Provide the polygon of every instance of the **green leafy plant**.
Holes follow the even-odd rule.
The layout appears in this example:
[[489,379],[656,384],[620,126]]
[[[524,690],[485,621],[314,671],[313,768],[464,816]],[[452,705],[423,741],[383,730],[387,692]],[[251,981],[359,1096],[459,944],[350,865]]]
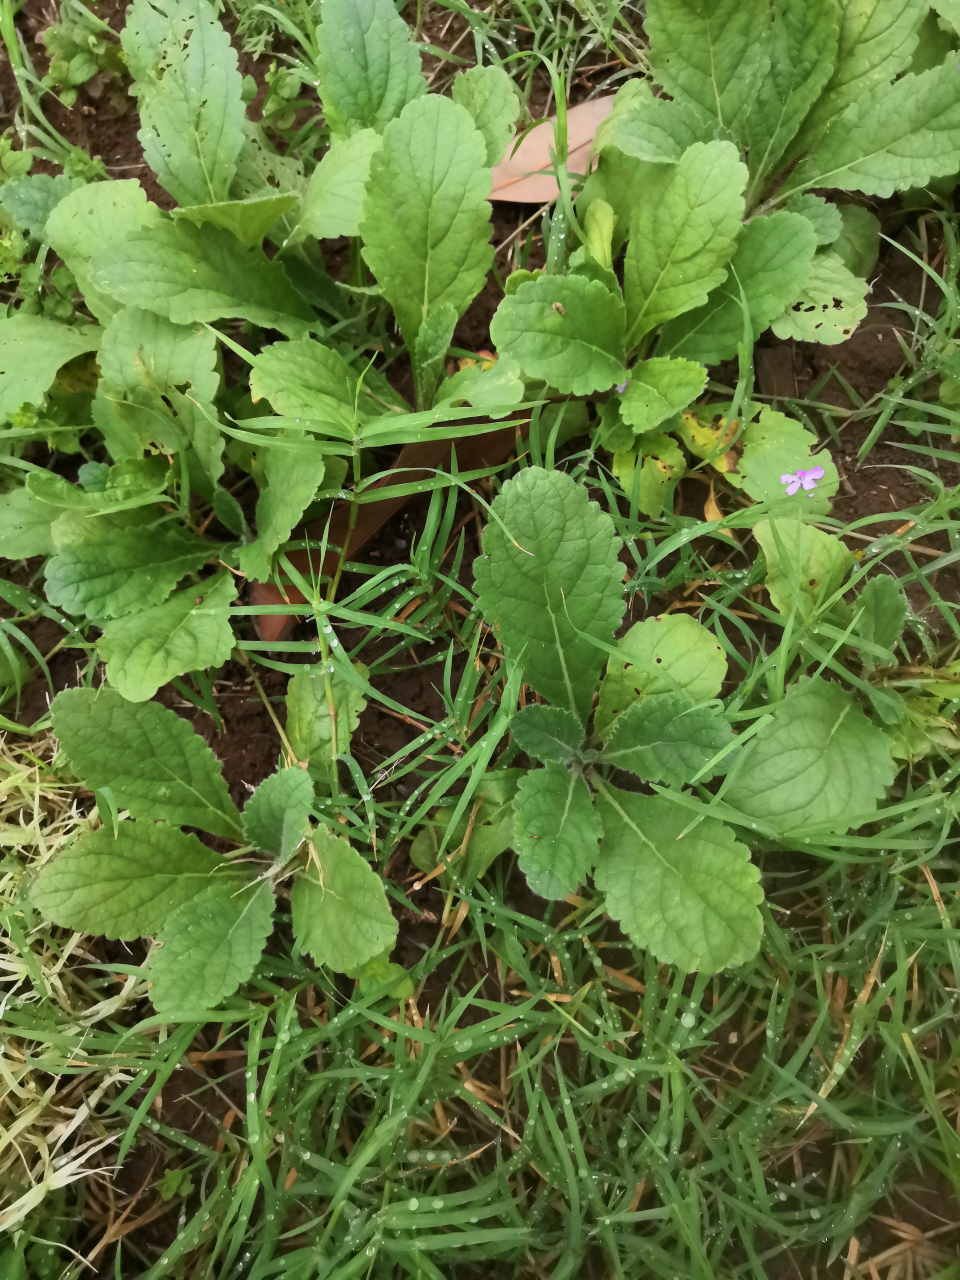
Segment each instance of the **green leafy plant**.
[[46,28],[43,34],[43,41],[49,56],[48,70],[42,81],[44,87],[55,89],[62,103],[69,108],[75,104],[80,87],[100,77],[106,82],[98,88],[100,93],[107,89],[114,108],[121,111],[124,107],[122,86],[125,70],[120,47],[111,28],[78,0],[63,0],[59,21]]
[[[138,707],[111,689],[75,689],[59,694],[52,706],[53,725],[71,768],[95,793],[105,824],[76,838],[39,874],[30,895],[44,917],[72,929],[129,940],[146,935],[156,939],[145,968],[157,1012],[174,1018],[215,1007],[251,976],[272,930],[275,892],[288,893],[295,942],[319,964],[360,973],[374,960],[383,968],[398,931],[380,877],[350,842],[326,823],[310,823],[315,790],[308,772],[294,764],[271,775],[252,793],[241,814],[230,799],[217,758],[183,719],[155,702]],[[233,842],[238,847],[229,854],[216,853],[186,827]]]

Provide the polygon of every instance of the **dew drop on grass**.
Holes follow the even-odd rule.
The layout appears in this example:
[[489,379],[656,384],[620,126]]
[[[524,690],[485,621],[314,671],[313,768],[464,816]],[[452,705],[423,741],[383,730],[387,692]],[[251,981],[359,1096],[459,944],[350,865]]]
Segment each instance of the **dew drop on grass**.
[[374,1256],[376,1252],[375,1247],[371,1245],[366,1248],[365,1252],[366,1256],[370,1257]]
[[413,1212],[417,1210],[419,1206],[419,1201],[415,1198],[411,1198],[408,1202],[407,1207],[409,1211]]
[[441,1198],[436,1198],[431,1202],[433,1210],[439,1210],[443,1208],[444,1202]]
[[693,1028],[696,1022],[696,1016],[691,1012],[686,1012],[681,1018],[681,1025],[688,1029]]

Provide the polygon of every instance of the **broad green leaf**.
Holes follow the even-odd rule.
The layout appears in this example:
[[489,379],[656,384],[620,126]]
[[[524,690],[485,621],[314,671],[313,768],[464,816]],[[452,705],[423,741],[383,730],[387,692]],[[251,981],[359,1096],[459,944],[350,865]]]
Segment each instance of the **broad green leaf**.
[[490,172],[486,165],[486,144],[466,109],[441,96],[431,95],[410,103],[385,129],[383,148],[372,157],[361,228],[363,256],[395,311],[405,341],[412,350],[421,324],[432,309],[447,302],[461,315],[482,287],[493,257],[490,235]]
[[104,829],[81,836],[42,869],[29,895],[32,902],[44,917],[73,930],[127,940],[158,933],[173,911],[209,887],[221,874],[230,883],[231,872],[225,860],[203,845],[197,837],[165,824],[126,821],[119,823],[116,836]]
[[828,251],[815,255],[809,274],[796,299],[777,317],[770,322],[775,336],[784,339],[789,338],[835,346],[850,337],[867,312],[865,297],[869,284],[850,272],[836,253]]
[[260,245],[271,226],[299,203],[299,195],[293,193],[252,196],[245,199],[193,205],[172,211],[171,217],[184,218],[198,225],[205,223],[228,230],[246,247]]
[[905,75],[893,85],[883,85],[856,99],[790,175],[788,189],[836,188],[885,197],[900,189],[924,186],[933,178],[955,173],[960,166],[960,76],[956,55],[941,66],[917,75]]
[[[892,651],[906,620],[908,606],[904,591],[897,579],[887,574],[882,574],[869,580],[864,586],[854,606],[857,617],[855,627],[857,636],[873,644]],[[876,656],[864,653],[864,659],[872,664],[876,661]]]
[[676,163],[689,146],[709,139],[710,129],[705,130],[705,119],[697,109],[678,101],[653,96],[649,83],[639,79],[627,80],[618,92],[612,113],[598,128],[594,146],[597,152],[611,146],[630,158],[655,163]]
[[598,803],[604,833],[594,882],[606,896],[606,908],[636,945],[649,949],[658,962],[675,965],[682,971],[715,971],[744,963],[757,953],[763,933],[759,905],[763,899],[758,869],[750,863],[750,849],[737,841],[731,828],[708,816],[684,833],[691,824],[691,812],[661,798],[626,793],[604,785]]
[[529,466],[504,485],[482,537],[483,554],[473,564],[481,609],[503,647],[507,661],[521,667],[525,681],[555,705],[570,709],[584,721],[590,710],[592,696],[605,654],[594,641],[609,644],[623,615],[623,567],[617,558],[620,546],[611,518],[589,499],[585,488],[563,473]]
[[265,582],[270,576],[274,552],[289,538],[292,530],[314,498],[323,478],[325,469],[324,455],[310,438],[287,439],[281,435],[272,447],[268,444],[264,450],[263,472],[266,483],[259,496],[256,509],[257,538],[254,542],[238,548],[237,565],[248,578]]
[[510,723],[510,729],[516,746],[532,758],[543,763],[555,762],[566,765],[574,760],[583,742],[584,732],[583,724],[576,716],[562,708],[532,704],[514,715]]
[[386,994],[395,1000],[404,1000],[414,995],[416,988],[412,977],[402,965],[389,961],[389,953],[385,953],[347,972],[347,976],[358,981],[360,994],[364,996],[379,993],[383,994],[382,988],[386,987]]
[[50,707],[54,730],[74,771],[92,791],[110,790],[119,809],[127,808],[134,818],[157,819],[238,839],[241,832],[240,815],[230,799],[217,758],[188,722],[156,702],[134,705],[109,688],[65,690],[56,697]]
[[162,220],[162,214],[156,205],[148,202],[145,192],[136,179],[92,183],[73,192],[58,204],[47,221],[46,236],[52,246],[75,276],[87,307],[101,322],[106,323],[119,308],[113,299],[95,289],[90,279],[89,262],[101,252],[110,250],[131,235]]
[[229,607],[237,594],[230,572],[224,572],[174,594],[163,603],[105,624],[98,648],[105,662],[108,681],[127,700],[138,703],[148,700],[171,679],[189,672],[218,667],[228,659],[234,646]]
[[180,1019],[196,1012],[212,1009],[251,977],[273,927],[274,896],[271,884],[264,882],[256,885],[211,887],[186,902],[166,919],[159,940],[162,945],[153,953],[148,969],[151,997],[159,1015]]
[[52,524],[62,512],[62,508],[40,500],[25,487],[20,487],[0,496],[0,555],[9,560],[13,560],[51,553],[54,549]]
[[587,208],[584,216],[583,227],[585,246],[594,260],[604,271],[612,272],[612,250],[613,238],[616,222],[616,216],[611,206],[601,199],[593,201]]
[[363,204],[372,157],[382,147],[382,137],[373,129],[363,129],[349,137],[334,142],[311,175],[304,194],[296,226],[287,243],[298,244],[307,234],[322,238],[359,235]]
[[736,148],[728,142],[697,143],[687,149],[676,166],[654,166],[633,213],[624,273],[627,314],[627,345],[628,351],[646,334],[665,321],[705,303],[710,291],[722,283],[727,276],[726,266],[734,252],[744,210],[743,191],[747,176],[746,167],[740,162]]
[[640,469],[638,492],[639,509],[644,514],[654,518],[660,518],[669,486],[686,472],[686,461],[673,436],[654,431],[639,436],[634,442],[634,448],[640,452],[628,451],[615,454],[611,470],[626,493],[633,495],[638,464]]
[[336,434],[347,438],[355,433],[358,412],[362,411],[364,397],[357,397],[357,376],[339,353],[307,337],[293,342],[280,342],[264,347],[252,361],[250,377],[251,395],[254,401],[266,398],[278,414],[288,417],[314,419],[321,423],[328,422],[336,427]]
[[840,540],[797,519],[760,520],[753,531],[766,559],[766,584],[773,606],[786,617],[795,607],[800,618],[808,619],[814,616],[841,587],[853,562],[853,555]]
[[[743,453],[736,473],[727,473],[741,483],[744,490],[756,500],[773,503],[772,514],[779,516],[799,512],[804,518],[829,512],[831,500],[839,486],[839,476],[833,459],[828,450],[821,450],[811,458],[810,450],[818,444],[816,436],[797,421],[764,406],[758,421],[747,424],[741,439]],[[812,490],[799,489],[794,495],[788,497],[781,476],[821,467],[825,473]]]
[[618,643],[619,658],[610,657],[600,689],[600,698],[595,717],[595,729],[606,738],[616,719],[640,698],[677,691],[684,692],[695,702],[705,702],[717,697],[726,674],[727,660],[723,649],[712,632],[691,617],[681,614],[668,614],[634,624]]
[[960,35],[960,0],[930,0],[930,7],[956,35]]
[[0,204],[8,211],[18,228],[37,238],[43,238],[47,221],[54,208],[68,195],[85,185],[83,179],[69,177],[65,175],[35,174],[2,184],[0,188]]
[[84,353],[98,350],[103,332],[98,326],[70,326],[39,316],[16,313],[0,321],[0,422],[5,421],[24,404],[41,405],[48,389],[62,366]]
[[577,201],[577,217],[585,218],[592,203],[600,199],[612,209],[615,217],[614,233],[611,248],[613,257],[618,255],[630,233],[630,226],[633,213],[641,201],[650,182],[657,180],[656,175],[662,164],[636,159],[623,153],[615,147],[610,146],[602,150],[596,167],[586,180],[583,191]]
[[452,88],[452,100],[467,109],[486,144],[486,162],[491,168],[503,159],[514,134],[514,126],[521,113],[521,104],[511,78],[501,66],[474,66],[454,78]]
[[[305,666],[290,679],[286,693],[286,733],[291,746],[299,761],[307,761],[322,773],[329,773],[332,768],[334,757],[348,752],[350,741],[366,703],[362,689],[342,676],[338,667],[331,675],[322,662]],[[358,676],[366,677],[366,668],[358,664]],[[334,719],[336,736],[336,749],[334,753],[332,739]],[[334,712],[331,716],[331,698]]]
[[514,801],[514,842],[520,868],[534,893],[549,900],[563,900],[585,881],[596,863],[600,833],[600,825],[589,789],[579,772],[570,772],[561,764],[549,763],[545,768],[531,771],[521,780]]
[[833,245],[842,232],[842,220],[839,208],[822,197],[807,193],[803,193],[792,198],[786,206],[787,212],[799,214],[807,219],[813,227],[817,246]]
[[875,266],[879,255],[881,226],[878,218],[866,208],[851,204],[845,204],[838,207],[841,224],[841,228],[832,246],[833,251],[853,275],[859,277],[868,277]]
[[58,553],[45,566],[47,600],[71,614],[85,613],[91,620],[118,617],[135,610],[147,608],[165,599],[184,575],[197,570],[218,551],[216,544],[201,540],[174,525],[123,527],[124,516],[91,516],[69,513],[59,517],[52,530]]
[[[454,809],[441,808],[422,826],[411,844],[410,857],[414,865],[429,875],[444,861],[452,859],[452,866],[460,883],[468,883],[483,876],[498,856],[514,845],[513,802],[519,783],[528,770],[516,769],[501,769],[485,773],[479,782],[475,794],[479,804],[461,817],[455,827],[450,827]],[[439,879],[442,886],[450,883],[450,874],[444,871]]]
[[797,213],[781,212],[752,219],[741,232],[726,281],[712,293],[705,304],[668,322],[661,331],[658,351],[690,357],[710,366],[736,356],[738,343],[755,339],[794,301],[808,280],[814,259],[816,235],[811,224]]
[[184,325],[174,324],[154,312],[133,307],[120,309],[105,330],[99,359],[102,375],[114,393],[124,394],[135,403],[156,412],[164,411],[161,397],[172,389],[191,385],[195,396],[206,403],[212,402],[219,390],[216,341],[212,331],[200,324]]
[[420,69],[420,53],[392,0],[321,0],[322,25],[318,29],[320,93],[326,118],[336,133],[352,133],[363,128],[373,128],[380,132],[413,100],[426,92],[427,86]]
[[844,0],[840,7],[840,28],[836,67],[824,91],[820,94],[788,154],[788,158],[795,158],[819,140],[852,103],[863,101],[876,88],[885,86],[908,67],[917,44],[917,32],[928,10],[927,0]]
[[183,220],[165,220],[126,237],[91,260],[88,271],[94,287],[124,305],[146,308],[182,326],[229,317],[243,318],[294,337],[302,336],[316,323],[314,313],[299,296],[279,262],[269,260],[259,248],[245,249],[229,231],[208,224],[197,226]]
[[469,365],[441,383],[434,404],[464,402],[479,407],[492,409],[518,403],[524,399],[524,383],[517,360],[502,355],[493,365],[485,369],[479,364]]
[[284,768],[269,776],[254,792],[243,809],[244,839],[256,849],[272,854],[281,862],[286,862],[296,851],[305,835],[307,822],[313,803],[313,783],[306,772],[299,768]]
[[[172,389],[165,394],[177,414],[177,425],[189,442],[203,471],[213,486],[217,486],[225,470],[223,460],[224,438],[220,430],[215,411],[211,405],[202,406],[195,401],[193,397]],[[234,510],[238,508],[237,500],[221,488],[214,488],[213,504],[219,519],[236,534],[245,529],[242,513],[239,523],[224,518],[225,511],[216,505],[222,501],[233,505]]]
[[672,97],[697,109],[700,114],[740,140],[744,139],[746,119],[769,65],[766,43],[761,36],[768,23],[768,0],[647,0],[645,28],[651,43],[651,64],[658,81]]
[[629,770],[645,781],[659,781],[678,788],[690,782],[699,773],[701,782],[708,780],[718,770],[700,773],[709,760],[732,742],[732,730],[722,714],[713,707],[696,704],[684,691],[643,697],[631,706],[614,721],[602,759],[617,768]]
[[443,302],[434,307],[427,315],[418,332],[412,351],[417,402],[420,406],[431,403],[444,372],[444,363],[453,338],[458,319],[457,311],[449,302]]
[[652,430],[684,408],[699,396],[706,385],[708,374],[702,365],[684,359],[652,358],[639,363],[632,371],[626,391],[621,395],[620,410],[623,420],[638,434]]
[[816,677],[788,685],[785,699],[768,708],[774,719],[745,745],[724,795],[725,801],[751,818],[763,821],[784,836],[803,830],[846,832],[853,824],[868,821],[896,775],[887,737],[868,720],[851,696],[838,685]]
[[345,839],[335,836],[324,827],[315,833],[316,858],[311,858],[306,871],[297,877],[291,893],[292,925],[298,945],[312,955],[315,962],[337,971],[355,969],[393,946],[397,933],[397,925],[389,906],[382,880],[370,865]]
[[585,395],[610,388],[624,376],[624,309],[622,300],[597,281],[580,276],[539,276],[502,300],[491,322],[491,339],[499,351],[517,361],[527,377],[542,380],[564,394]]
[[236,170],[236,160],[244,142],[245,109],[237,55],[213,5],[204,0],[133,0],[127,11],[127,22],[120,39],[134,83],[141,124],[138,136],[146,159],[161,186],[181,205],[198,205],[226,201]]
[[838,51],[841,7],[836,0],[774,0],[772,33],[769,47],[770,67],[760,82],[757,97],[747,123],[751,172],[756,190],[761,190],[769,176],[776,172],[778,163],[834,73]]

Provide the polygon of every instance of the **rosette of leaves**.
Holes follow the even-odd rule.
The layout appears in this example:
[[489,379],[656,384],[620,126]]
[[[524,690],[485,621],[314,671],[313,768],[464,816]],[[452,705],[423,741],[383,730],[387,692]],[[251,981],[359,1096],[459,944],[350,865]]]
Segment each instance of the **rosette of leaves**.
[[[530,467],[505,484],[483,536],[483,555],[474,565],[480,607],[503,650],[507,664],[543,702],[529,704],[510,723],[515,747],[537,764],[512,784],[512,828],[501,812],[497,836],[511,842],[530,887],[544,898],[564,900],[592,876],[609,912],[639,946],[649,947],[658,960],[688,969],[716,969],[745,962],[759,947],[761,930],[759,873],[738,833],[778,841],[805,834],[842,833],[873,816],[895,775],[889,741],[841,686],[816,677],[789,688],[786,698],[769,708],[760,728],[741,744],[718,700],[727,658],[716,636],[690,617],[675,614],[641,621],[614,642],[623,611],[623,569],[613,522],[566,474]],[[781,549],[779,562],[768,552],[768,584],[777,609],[803,608],[772,583],[776,562],[784,579],[806,593],[835,594],[846,571],[819,548],[817,565],[789,532],[819,533],[795,518],[782,519],[783,536],[757,528],[763,545]],[[722,818],[704,784],[722,776]]]
[[678,414],[702,393],[709,367],[745,351],[769,327],[779,337],[833,344],[848,338],[866,313],[866,292],[879,245],[879,222],[864,202],[956,173],[960,165],[960,78],[955,33],[917,45],[931,19],[928,0],[879,0],[866,6],[839,0],[649,0],[645,23],[654,83],[638,78],[624,83],[594,141],[599,161],[574,206],[560,210],[556,225],[576,224],[581,246],[566,258],[568,237],[557,236],[550,273],[517,273],[490,328],[499,352],[518,361],[522,373],[564,393],[586,396],[627,388],[602,405],[600,440],[618,457],[613,468],[627,491],[636,483],[641,511],[658,516],[665,491],[685,466],[675,438]]
[[[105,825],[81,835],[42,869],[30,890],[31,901],[46,918],[73,930],[127,940],[145,936],[155,939],[145,970],[153,1003],[161,1015],[180,1018],[215,1008],[252,975],[272,929],[276,892],[288,893],[295,942],[320,964],[389,986],[398,982],[388,957],[398,931],[381,879],[365,858],[331,827],[310,821],[315,788],[308,772],[297,766],[279,769],[254,790],[241,813],[232,802],[215,756],[185,720],[155,702],[137,706],[107,688],[69,690],[58,695],[51,707],[53,725],[71,769],[94,791]],[[235,846],[230,853],[216,852],[198,838],[198,830]]]
[[[148,700],[165,681],[220,664],[231,651],[234,578],[268,581],[295,527],[339,497],[348,462],[371,450],[414,443],[432,426],[434,440],[458,438],[474,403],[501,416],[525,394],[517,366],[507,359],[447,378],[445,360],[455,324],[483,284],[490,266],[490,169],[506,148],[521,107],[505,71],[478,67],[458,78],[452,98],[428,93],[418,46],[391,0],[323,0],[317,8],[318,88],[333,142],[321,157],[279,156],[246,113],[247,91],[230,38],[210,0],[133,0],[120,39],[138,110],[144,158],[177,207],[161,211],[132,179],[87,183],[63,176],[27,175],[4,187],[4,210],[32,243],[51,245],[83,300],[61,317],[15,310],[0,320],[0,419],[18,452],[32,440],[53,442],[62,454],[79,453],[77,483],[49,475],[25,461],[14,487],[0,496],[0,553],[10,558],[45,556],[46,598],[82,626],[97,627],[109,682],[130,700]],[[370,362],[369,350],[394,346],[398,329],[414,363],[417,404],[407,404]],[[345,235],[355,240],[354,273],[338,284],[325,271],[319,241]],[[240,380],[224,378],[224,346],[244,363]],[[256,502],[241,507],[234,490],[256,488]],[[228,336],[242,321],[245,346]]]

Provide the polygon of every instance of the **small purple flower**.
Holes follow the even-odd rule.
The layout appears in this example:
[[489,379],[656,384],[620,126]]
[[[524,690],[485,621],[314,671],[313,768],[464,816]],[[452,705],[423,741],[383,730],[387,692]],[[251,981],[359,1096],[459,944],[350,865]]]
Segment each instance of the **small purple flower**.
[[628,385],[629,379],[625,379],[622,383],[616,385],[615,389],[617,393],[622,394],[626,391]]
[[801,488],[806,491],[814,490],[817,486],[816,482],[825,475],[823,466],[808,470],[798,470],[795,475],[787,473],[780,476],[781,483],[786,484],[786,496],[792,496],[798,492]]

